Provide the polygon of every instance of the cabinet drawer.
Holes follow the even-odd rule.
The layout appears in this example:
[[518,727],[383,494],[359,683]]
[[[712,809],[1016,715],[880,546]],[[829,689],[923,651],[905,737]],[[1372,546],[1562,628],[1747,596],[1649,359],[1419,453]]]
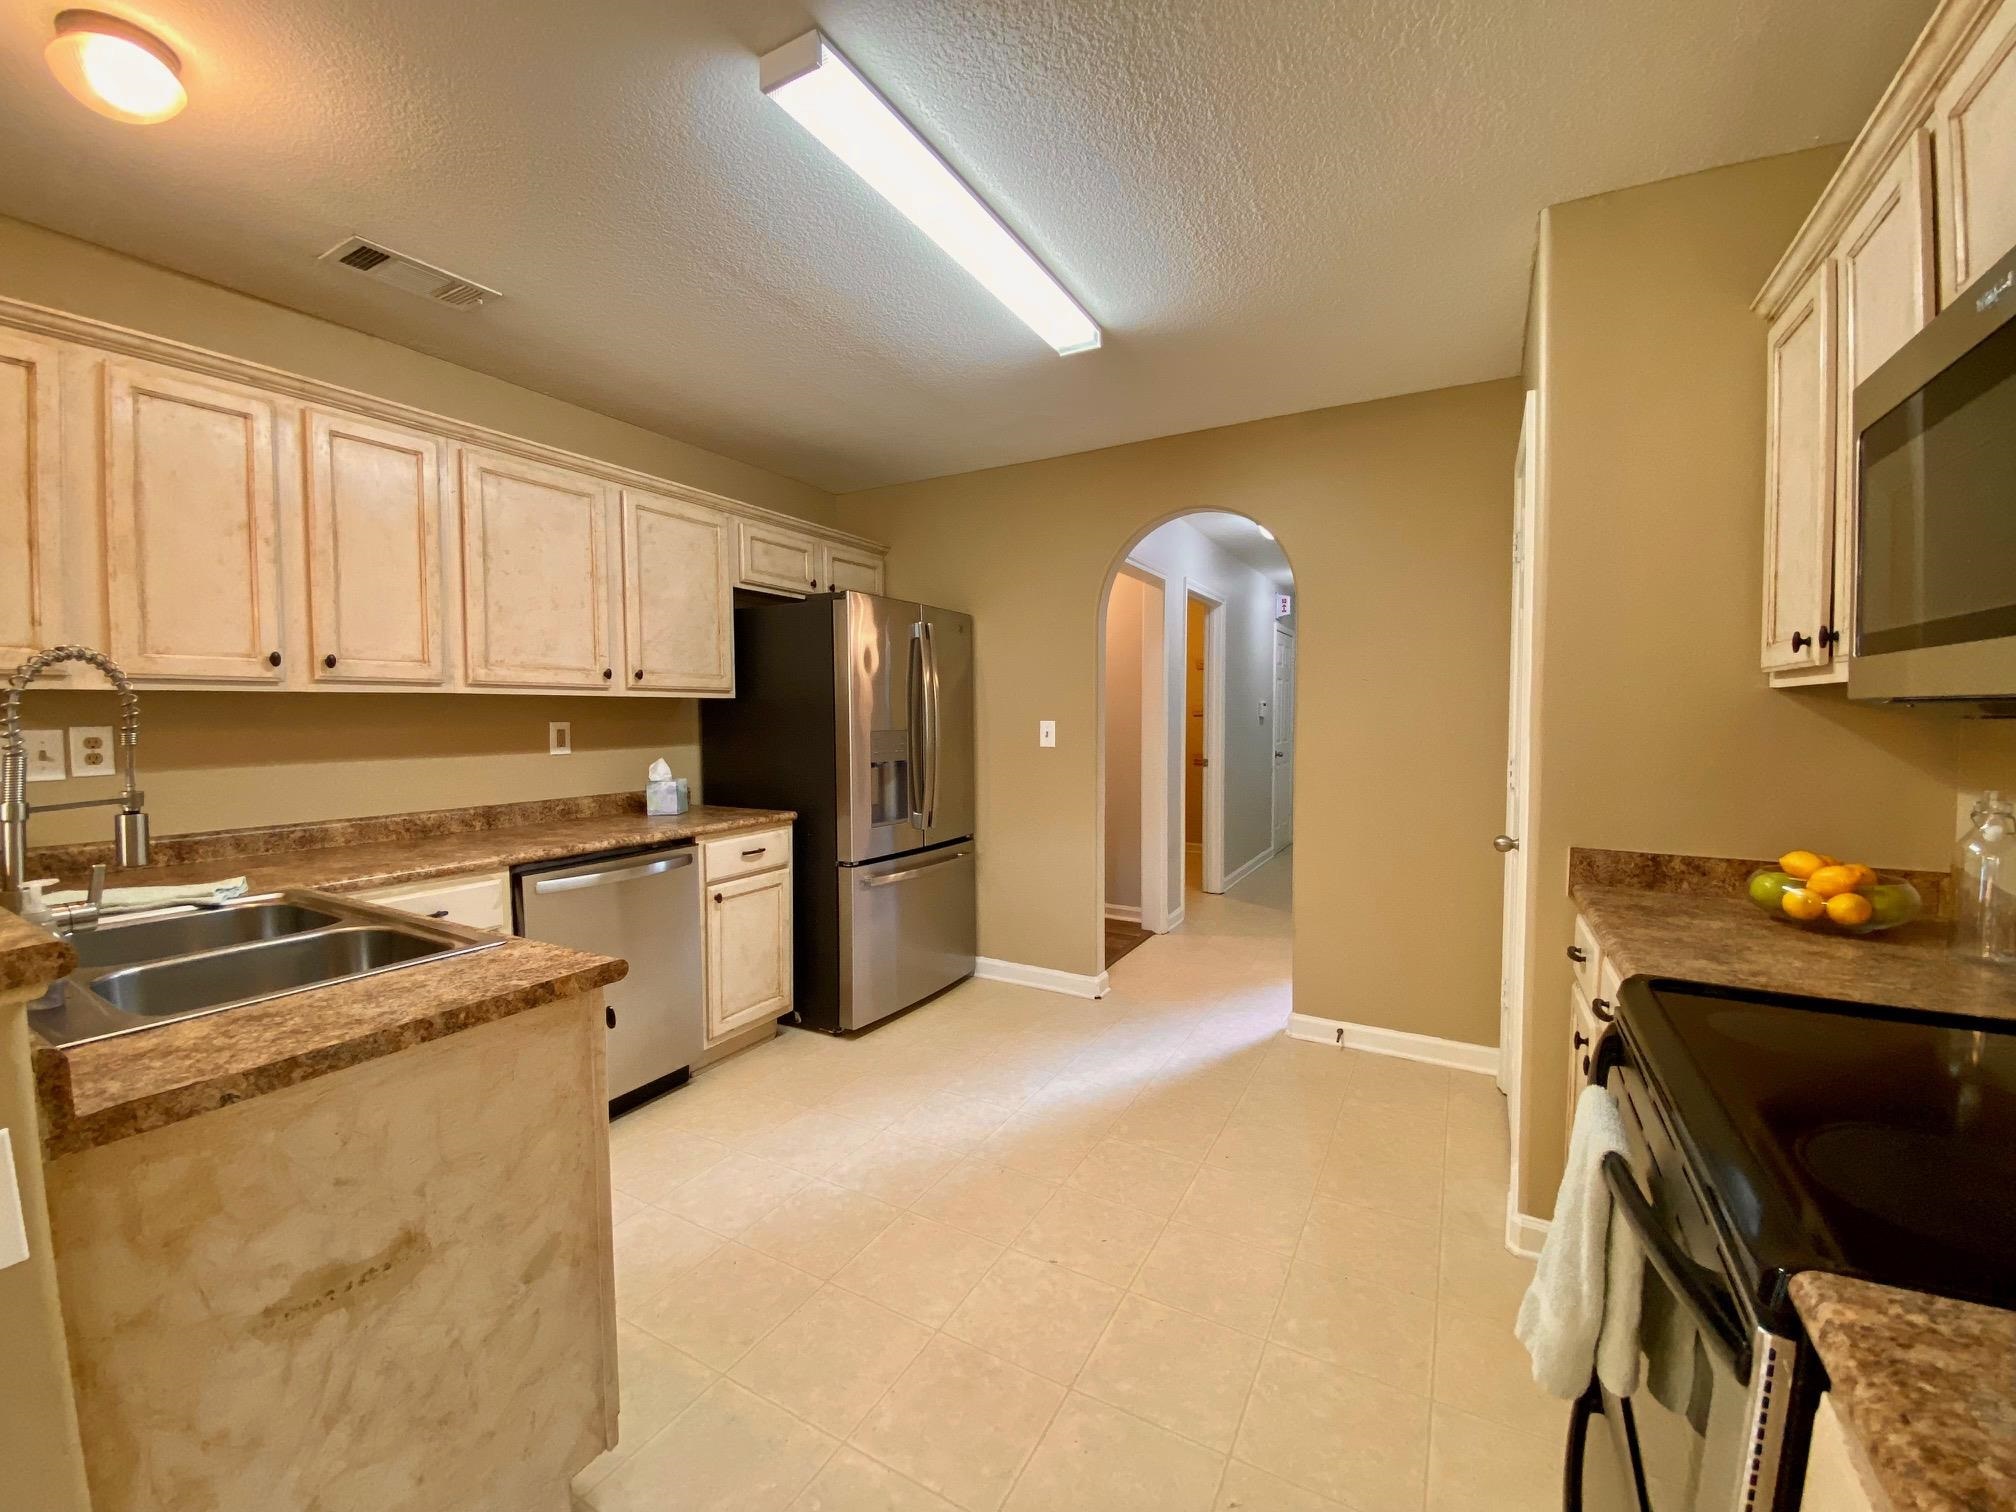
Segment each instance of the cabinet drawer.
[[450,877],[356,893],[362,900],[423,917],[438,918],[469,927],[505,933],[511,932],[510,886],[508,874],[499,872],[465,877]]
[[1573,942],[1568,954],[1573,967],[1575,985],[1586,999],[1598,995],[1598,983],[1602,967],[1601,952],[1592,930],[1585,919],[1578,914],[1575,920]]
[[791,832],[787,826],[774,829],[726,836],[703,842],[703,878],[709,884],[787,866],[791,859]]

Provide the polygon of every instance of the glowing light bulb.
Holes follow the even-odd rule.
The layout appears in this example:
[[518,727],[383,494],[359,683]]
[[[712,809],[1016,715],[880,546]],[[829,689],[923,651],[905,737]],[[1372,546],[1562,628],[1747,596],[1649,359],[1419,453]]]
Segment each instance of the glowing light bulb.
[[44,56],[59,82],[83,104],[104,116],[127,123],[146,124],[167,120],[183,110],[188,96],[179,76],[180,63],[175,53],[148,32],[118,18],[92,11],[68,10],[56,17],[56,34]]

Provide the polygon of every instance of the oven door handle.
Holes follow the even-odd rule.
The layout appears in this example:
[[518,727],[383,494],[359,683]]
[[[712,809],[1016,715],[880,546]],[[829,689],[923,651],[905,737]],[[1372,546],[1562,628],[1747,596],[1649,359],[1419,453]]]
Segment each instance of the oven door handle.
[[1719,1293],[1710,1273],[1679,1250],[1666,1234],[1651,1204],[1646,1200],[1624,1157],[1614,1150],[1603,1155],[1602,1169],[1618,1210],[1632,1229],[1651,1264],[1689,1313],[1711,1351],[1745,1385],[1751,1374],[1751,1345],[1731,1319],[1732,1308]]

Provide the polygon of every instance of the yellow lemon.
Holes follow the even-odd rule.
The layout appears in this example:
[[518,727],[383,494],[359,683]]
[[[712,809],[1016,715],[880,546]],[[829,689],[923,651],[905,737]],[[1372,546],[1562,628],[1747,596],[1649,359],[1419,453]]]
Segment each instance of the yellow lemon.
[[1845,892],[1828,898],[1824,907],[1828,917],[1835,924],[1847,927],[1854,927],[1868,923],[1874,914],[1874,905],[1869,898],[1859,893]]
[[1874,869],[1859,863],[1848,863],[1849,868],[1858,875],[1854,886],[1858,891],[1874,887],[1879,881],[1878,875]]
[[1791,918],[1800,921],[1811,921],[1819,918],[1826,908],[1826,901],[1816,894],[1804,888],[1791,888],[1783,892],[1780,899],[1780,905],[1784,913]]
[[1806,879],[1806,888],[1824,898],[1830,898],[1840,894],[1850,893],[1863,884],[1863,876],[1867,869],[1851,865],[1834,864],[1819,868]]
[[1779,857],[1779,869],[1803,881],[1827,863],[1827,859],[1812,851],[1796,850]]

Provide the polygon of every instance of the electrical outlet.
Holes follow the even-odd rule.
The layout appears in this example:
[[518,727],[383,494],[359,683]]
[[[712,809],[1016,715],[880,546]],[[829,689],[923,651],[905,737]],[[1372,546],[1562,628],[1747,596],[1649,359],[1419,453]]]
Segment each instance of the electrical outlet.
[[71,727],[68,732],[70,769],[73,775],[81,777],[113,775],[115,770],[113,755],[113,729],[109,727]]
[[1055,720],[1044,720],[1039,722],[1039,747],[1052,748],[1057,744],[1056,724]]
[[565,721],[549,722],[549,754],[559,756],[572,754],[571,733],[571,722]]
[[23,731],[27,755],[27,780],[31,782],[62,780],[68,775],[64,755],[64,736],[61,730],[31,730]]

